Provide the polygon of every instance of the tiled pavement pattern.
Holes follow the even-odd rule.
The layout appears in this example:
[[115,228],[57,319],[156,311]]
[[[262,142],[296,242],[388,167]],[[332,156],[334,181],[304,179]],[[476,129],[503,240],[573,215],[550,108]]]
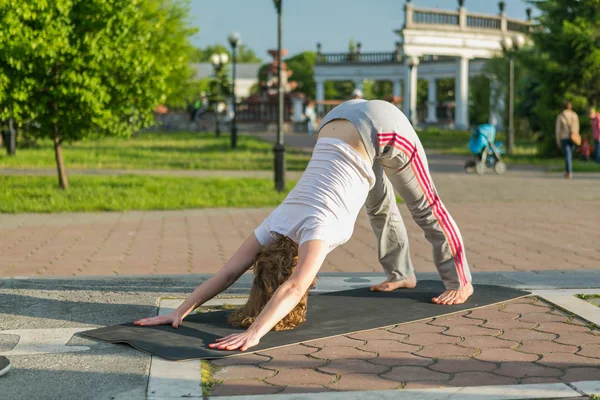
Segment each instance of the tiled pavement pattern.
[[[195,210],[160,212],[36,214],[0,215],[0,276],[29,276],[114,275],[215,273],[268,213],[270,209],[231,209],[227,210]],[[600,248],[592,238],[598,236],[596,219],[582,217],[596,214],[600,206],[600,201],[577,201],[571,202],[460,203],[449,204],[448,209],[457,222],[466,243],[467,257],[473,271],[526,271],[537,270],[594,269],[600,265]],[[345,245],[335,250],[326,261],[322,272],[381,272],[377,257],[376,242],[367,217],[363,211],[358,219],[352,239]],[[399,205],[409,232],[411,254],[417,271],[435,272],[429,244],[404,207]]]
[[506,303],[419,322],[310,342],[259,353],[212,361],[213,396],[245,394],[302,393],[314,392],[416,388],[433,388],[453,386],[474,386],[531,383],[573,382],[600,379],[600,333],[582,321],[553,308],[549,304],[533,296]]

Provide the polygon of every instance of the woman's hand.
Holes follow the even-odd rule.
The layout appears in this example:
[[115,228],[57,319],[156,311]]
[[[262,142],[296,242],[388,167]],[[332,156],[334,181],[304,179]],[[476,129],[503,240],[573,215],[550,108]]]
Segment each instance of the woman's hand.
[[134,322],[133,325],[143,326],[166,325],[170,324],[174,328],[178,328],[182,322],[183,318],[181,314],[176,310],[166,315],[141,319]]
[[251,347],[256,346],[260,340],[260,336],[249,330],[243,333],[229,335],[223,338],[216,339],[216,343],[210,343],[208,347],[221,350],[230,350],[228,351],[239,349],[240,351],[244,351]]

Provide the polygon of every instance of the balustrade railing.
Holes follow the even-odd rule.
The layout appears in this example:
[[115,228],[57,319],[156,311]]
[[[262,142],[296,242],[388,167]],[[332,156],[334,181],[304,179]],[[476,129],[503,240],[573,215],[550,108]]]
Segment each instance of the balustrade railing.
[[395,63],[401,60],[397,52],[383,52],[361,53],[354,52],[356,53],[321,53],[317,55],[317,63],[322,64],[335,64],[358,63],[376,64],[377,63]]
[[448,25],[459,25],[459,13],[442,11],[415,10],[413,16],[412,22],[418,24]]
[[410,3],[406,5],[406,20],[405,27],[410,28],[418,27],[421,25],[436,25],[448,27],[453,26],[460,30],[492,30],[504,32],[508,31],[525,33],[529,32],[531,24],[530,21],[525,21],[508,19],[504,13],[498,16],[469,13],[463,8],[458,11],[454,11],[423,9],[417,9]]
[[[406,19],[405,28],[425,28],[429,29],[436,25],[441,29],[447,29],[451,31],[457,30],[462,32],[477,31],[478,33],[482,31],[495,32],[502,35],[514,32],[526,34],[531,31],[532,25],[530,21],[508,19],[503,12],[500,16],[469,13],[463,8],[457,11],[417,9],[410,3],[406,4]],[[403,63],[404,59],[399,50],[392,52],[373,52],[365,53],[361,52],[321,53],[319,45],[317,56],[317,64],[370,64]],[[420,57],[421,62],[437,62],[445,60],[451,61],[455,57],[447,56],[425,56]],[[397,42],[397,46],[402,45]]]
[[[317,64],[374,64],[397,63],[404,63],[404,58],[396,52],[384,53],[376,52],[378,53],[364,53],[360,54],[356,53],[322,53],[317,55]],[[457,58],[453,56],[431,55],[425,55],[419,58],[421,63],[447,61],[453,61]]]
[[473,16],[467,15],[467,25],[469,28],[486,29],[501,30],[501,17],[493,17]]
[[530,30],[531,26],[529,23],[525,23],[521,21],[509,20],[507,22],[507,27],[508,31],[524,33],[528,33]]

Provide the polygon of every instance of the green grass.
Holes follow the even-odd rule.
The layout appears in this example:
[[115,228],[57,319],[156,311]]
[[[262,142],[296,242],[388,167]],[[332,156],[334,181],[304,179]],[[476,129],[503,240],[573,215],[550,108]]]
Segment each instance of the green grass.
[[577,294],[576,297],[581,298],[579,299],[586,300],[591,299],[600,298],[600,294],[594,294],[590,295],[582,294]]
[[136,176],[126,175],[113,177],[97,176],[70,176],[70,187],[68,191],[57,190],[57,178],[45,177],[0,176],[0,213],[45,212],[114,211],[137,210],[165,210],[219,207],[262,207],[278,205],[296,182],[288,180],[286,192],[276,193],[272,180],[243,178],[196,178]]
[[468,145],[471,133],[467,131],[451,130],[441,130],[436,128],[425,129],[417,132],[420,140],[426,150],[435,150],[447,154],[457,154],[462,155],[469,154]]
[[218,370],[215,366],[211,365],[208,360],[201,360],[201,385],[204,397],[210,396],[213,389],[215,385],[224,383],[222,380],[217,380],[213,378],[214,373]]
[[[434,128],[419,131],[419,137],[425,149],[429,151],[433,150],[439,153],[443,154],[467,156],[472,156],[468,148],[468,145],[471,133],[466,131],[446,130],[441,130]],[[505,161],[510,164],[531,165],[541,167],[553,172],[560,172],[564,170],[564,158],[560,157],[555,157],[551,158],[538,156],[537,143],[531,139],[521,139],[517,138],[515,143],[514,154],[509,156],[504,156]],[[574,172],[600,172],[600,163],[590,162],[584,162],[574,158],[573,163],[573,168]],[[502,141],[506,147],[506,138],[503,133],[499,133],[496,138],[497,141]]]
[[[116,138],[104,138],[63,145],[64,158],[67,169],[156,169],[241,170],[271,170],[273,166],[273,145],[256,137],[241,135],[238,140],[238,147],[234,151],[230,147],[230,139],[228,135],[218,138],[212,133],[174,132],[165,133],[159,132],[150,132],[137,135],[130,139]],[[0,168],[55,168],[54,152],[51,141],[47,140],[38,143],[35,147],[18,149],[16,157],[7,157],[4,152],[0,152]],[[287,170],[304,170],[310,158],[309,153],[287,147],[286,152]]]
[[[472,132],[455,130],[442,130],[435,128],[431,128],[417,132],[425,150],[434,150],[442,154],[465,155],[471,155],[468,146]],[[537,150],[535,141],[527,139],[517,139],[515,145],[514,156],[508,157],[514,162],[530,162],[530,160],[537,159]],[[496,137],[496,141],[502,141],[506,146],[506,139],[503,133],[499,133]]]
[[[67,169],[145,169],[166,170],[173,169],[196,170],[271,170],[273,166],[273,153],[271,144],[259,138],[240,135],[237,150],[230,149],[228,134],[217,139],[214,133],[174,132],[145,132],[128,139],[118,138],[103,138],[64,145],[64,156]],[[468,144],[471,132],[466,131],[431,129],[419,131],[420,139],[426,150],[447,154],[469,156]],[[54,154],[51,142],[47,139],[30,148],[19,148],[16,157],[8,157],[0,150],[0,168],[55,168]],[[504,157],[508,163],[534,165],[553,171],[562,171],[564,163],[562,158],[538,158],[536,143],[532,140],[517,139],[514,155]],[[310,153],[288,147],[286,151],[287,170],[300,171],[304,170],[310,158]],[[574,160],[574,172],[600,172],[600,164],[582,162]],[[504,135],[499,133],[496,140],[506,142]]]
[[585,301],[589,302],[589,303],[598,307],[600,307],[600,305],[596,302],[592,301],[588,301],[591,300],[600,299],[600,294],[584,295],[586,294],[578,294],[574,296]]
[[[16,213],[33,212],[37,213],[147,210],[170,210],[204,208],[224,208],[273,207],[279,205],[288,193],[295,185],[297,181],[286,181],[286,191],[279,193],[275,192],[273,181],[265,179],[221,177],[219,178],[201,178],[126,175],[122,176],[71,176],[69,189],[64,191],[57,188],[57,177],[0,176],[0,213]],[[398,203],[403,201],[397,197]]]

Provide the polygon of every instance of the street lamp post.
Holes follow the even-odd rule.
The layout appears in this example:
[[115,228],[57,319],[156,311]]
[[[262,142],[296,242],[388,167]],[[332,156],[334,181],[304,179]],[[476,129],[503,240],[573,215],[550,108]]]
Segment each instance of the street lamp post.
[[216,105],[215,109],[216,129],[216,136],[219,138],[220,134],[219,104],[221,95],[221,86],[220,73],[223,68],[227,63],[229,59],[228,55],[225,53],[218,54],[216,53],[211,56],[211,62],[214,68],[217,94]]
[[232,32],[228,38],[230,44],[232,48],[232,100],[233,114],[231,126],[231,147],[234,149],[237,145],[237,127],[236,96],[235,92],[236,72],[236,51],[238,46],[241,42],[240,34],[237,32]]
[[282,131],[283,125],[284,104],[283,100],[282,81],[282,6],[282,0],[273,0],[278,14],[278,47],[277,58],[278,78],[277,82],[278,102],[277,138],[274,148],[275,164],[275,189],[279,192],[283,191],[285,186],[285,151]]
[[501,46],[508,55],[509,59],[509,123],[507,139],[507,154],[512,154],[514,150],[514,76],[514,50],[516,51],[521,48],[522,48],[525,43],[525,38],[521,35],[516,35],[514,38],[504,37],[501,42]]

